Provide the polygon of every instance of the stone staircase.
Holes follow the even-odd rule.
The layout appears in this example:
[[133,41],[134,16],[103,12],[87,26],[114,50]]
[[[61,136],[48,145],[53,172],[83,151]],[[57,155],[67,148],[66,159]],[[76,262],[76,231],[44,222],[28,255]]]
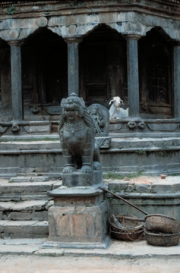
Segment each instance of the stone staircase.
[[53,203],[50,197],[47,196],[47,192],[60,186],[62,182],[58,179],[41,176],[23,176],[21,177],[13,177],[9,179],[0,179],[0,238],[48,238],[48,209]]

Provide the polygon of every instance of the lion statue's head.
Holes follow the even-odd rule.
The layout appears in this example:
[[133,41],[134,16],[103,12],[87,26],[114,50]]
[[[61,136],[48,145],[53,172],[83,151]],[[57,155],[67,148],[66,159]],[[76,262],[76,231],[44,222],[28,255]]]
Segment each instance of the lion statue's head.
[[76,94],[77,93],[71,93],[69,97],[65,98],[62,99],[61,104],[62,109],[62,113],[59,124],[59,130],[63,128],[64,124],[64,123],[68,121],[68,117],[67,112],[70,111],[77,111],[77,116],[79,119],[83,119],[83,120],[87,126],[91,128],[93,131],[94,132],[95,130],[93,121],[87,110],[85,106],[85,102],[84,102],[83,98],[79,98]]

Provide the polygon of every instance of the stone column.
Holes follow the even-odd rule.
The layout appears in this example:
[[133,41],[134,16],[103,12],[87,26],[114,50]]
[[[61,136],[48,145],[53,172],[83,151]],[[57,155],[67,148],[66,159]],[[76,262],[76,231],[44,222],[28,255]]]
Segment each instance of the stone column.
[[174,77],[173,81],[174,79],[174,118],[180,118],[180,42],[178,45],[174,46]]
[[22,77],[21,58],[21,49],[22,41],[19,41],[13,40],[8,42],[11,48],[11,83],[12,101],[12,105],[13,119],[16,121],[23,120],[23,109],[22,90]]
[[83,40],[80,38],[67,38],[66,41],[68,45],[68,96],[73,92],[79,95],[79,53],[78,49],[79,47],[79,43]]
[[138,61],[138,39],[141,37],[138,35],[128,35],[126,36],[127,42],[127,67],[128,87],[128,92],[129,112],[129,116],[132,117],[139,117],[139,80]]

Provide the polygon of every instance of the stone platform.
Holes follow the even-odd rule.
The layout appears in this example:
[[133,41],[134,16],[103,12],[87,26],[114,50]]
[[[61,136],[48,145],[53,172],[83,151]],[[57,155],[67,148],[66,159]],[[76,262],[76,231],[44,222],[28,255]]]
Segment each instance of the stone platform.
[[[100,153],[103,173],[106,172],[118,172],[123,174],[139,172],[149,174],[155,174],[164,172],[169,174],[176,173],[180,173],[180,137],[163,135],[156,137],[149,137],[143,138],[142,135],[138,137],[125,136],[118,134],[111,134],[111,147],[100,149]],[[0,162],[1,160],[0,173],[0,177],[10,177],[25,174],[42,174],[45,176],[59,177],[62,171],[64,165],[62,153],[60,146],[59,136],[56,134],[50,135],[14,136],[4,136],[0,138]]]
[[[9,179],[0,179],[0,239],[11,238],[48,238],[49,234],[48,213],[48,209],[53,205],[53,201],[46,193],[61,186],[61,180],[59,180],[45,176],[38,176],[34,174],[30,176],[13,177]],[[104,182],[110,191],[112,191],[136,205],[150,214],[157,213],[161,213],[175,218],[180,221],[179,209],[180,207],[180,176],[167,176],[166,179],[161,179],[160,176],[144,176],[140,176],[135,178],[130,178],[127,182],[127,176],[125,180],[111,179],[105,179]],[[114,198],[110,194],[106,194],[111,212],[118,214],[122,214],[134,215],[144,219],[143,214],[119,200]],[[75,207],[75,203],[73,203],[71,207]]]

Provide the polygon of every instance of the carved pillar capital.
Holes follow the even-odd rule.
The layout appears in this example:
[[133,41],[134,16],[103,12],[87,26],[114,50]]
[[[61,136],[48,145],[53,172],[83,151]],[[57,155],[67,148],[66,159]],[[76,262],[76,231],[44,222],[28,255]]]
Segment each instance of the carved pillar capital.
[[24,40],[7,40],[7,43],[11,46],[21,46],[24,42]]
[[68,37],[70,38],[65,38],[66,43],[68,44],[75,43],[80,44],[78,43],[82,42],[83,38],[81,37]]
[[141,35],[137,34],[128,34],[124,35],[125,39],[128,40],[139,40],[141,37]]

